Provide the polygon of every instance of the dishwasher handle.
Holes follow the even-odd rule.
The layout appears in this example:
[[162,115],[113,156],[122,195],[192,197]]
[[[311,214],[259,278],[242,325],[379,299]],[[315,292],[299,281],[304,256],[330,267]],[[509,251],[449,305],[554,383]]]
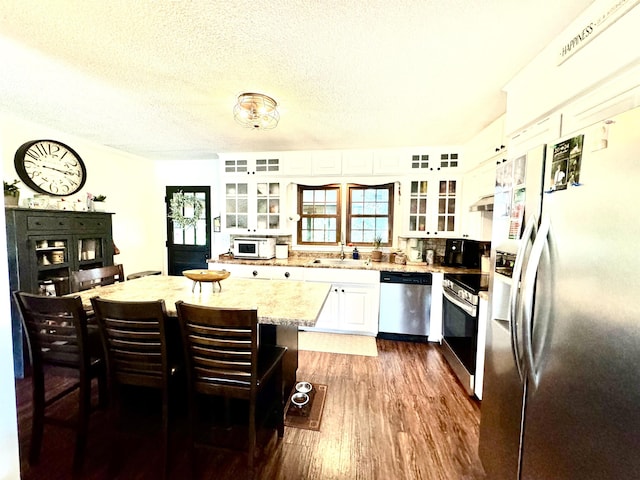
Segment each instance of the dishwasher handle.
[[380,271],[380,283],[408,284],[427,285],[432,285],[432,273],[412,272],[402,272]]

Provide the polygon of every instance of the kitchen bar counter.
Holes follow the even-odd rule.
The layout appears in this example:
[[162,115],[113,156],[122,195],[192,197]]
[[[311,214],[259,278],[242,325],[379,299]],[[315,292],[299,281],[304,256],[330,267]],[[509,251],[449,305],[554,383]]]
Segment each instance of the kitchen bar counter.
[[164,298],[168,315],[173,317],[177,316],[175,302],[179,300],[199,305],[226,308],[258,308],[258,323],[282,326],[314,326],[318,315],[322,308],[329,292],[329,286],[325,284],[275,280],[263,281],[230,277],[220,282],[222,289],[212,283],[203,283],[200,289],[197,285],[192,293],[193,282],[184,276],[158,276],[154,275],[85,291],[74,294],[80,296],[85,308],[90,309],[90,297],[99,296],[112,300],[129,301],[143,301]]
[[[253,260],[232,258],[222,255],[217,259],[209,259],[207,263],[222,264],[226,263],[233,264],[244,264],[260,266],[273,266],[319,268],[344,269],[355,269],[381,271],[408,272],[455,273],[481,273],[481,269],[469,269],[465,268],[449,267],[441,265],[428,265],[423,262],[409,262],[405,265],[386,261],[376,262],[369,261],[368,264],[351,264],[347,262],[343,265],[334,263],[330,264],[313,263],[314,259],[319,258],[326,258],[339,259],[336,254],[329,256],[325,254],[311,255],[303,254],[305,255],[292,255],[287,259]],[[369,254],[361,254],[361,258],[366,260]],[[352,257],[348,256],[347,260]]]
[[[90,297],[99,296],[106,299],[124,301],[143,301],[164,299],[168,316],[177,318],[175,302],[179,300],[198,305],[225,308],[257,308],[258,321],[260,325],[260,343],[287,346],[287,351],[283,360],[283,380],[285,392],[290,392],[295,384],[298,364],[298,326],[314,326],[330,291],[330,284],[294,281],[243,279],[230,277],[220,282],[222,289],[210,282],[195,286],[191,280],[182,276],[164,276],[152,275],[111,285],[99,287],[70,295],[79,295],[86,309],[91,309]],[[169,322],[170,336],[173,343],[179,342],[179,334],[177,322]]]

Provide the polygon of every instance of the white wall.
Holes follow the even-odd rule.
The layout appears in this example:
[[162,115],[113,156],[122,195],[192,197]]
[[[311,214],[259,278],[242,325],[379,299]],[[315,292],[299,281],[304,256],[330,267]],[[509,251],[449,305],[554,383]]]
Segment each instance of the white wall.
[[[220,166],[219,159],[193,160],[155,161],[155,181],[157,188],[157,195],[165,196],[167,186],[209,186],[211,190],[211,218],[217,217],[223,209],[221,203],[223,196],[220,190],[219,178]],[[221,253],[228,243],[228,235],[212,233],[212,254]],[[164,264],[164,271],[167,271],[167,260],[165,255]],[[163,238],[167,238],[165,233]]]
[[[77,199],[85,200],[88,193],[107,195],[107,211],[113,212],[113,234],[114,242],[122,253],[114,258],[115,263],[123,263],[126,274],[144,270],[163,270],[166,254],[165,242],[166,236],[164,193],[155,183],[153,173],[153,161],[71,136],[47,127],[19,119],[8,117],[0,117],[0,137],[2,143],[0,152],[4,170],[3,179],[11,181],[17,177],[14,166],[14,154],[21,145],[29,140],[54,138],[74,148],[83,159],[87,169],[87,182],[79,193],[66,199],[73,202]],[[21,183],[20,188],[21,205],[25,199],[34,195],[33,191]]]
[[[16,402],[15,393],[10,304],[8,274],[1,274],[0,279],[0,307],[0,438],[0,479],[5,480],[20,478],[19,450],[18,443]],[[0,272],[8,272],[6,235],[0,233]],[[3,214],[0,218],[0,231],[5,232],[5,218]],[[0,164],[0,172],[4,175],[4,168]],[[0,147],[4,143],[0,136]]]

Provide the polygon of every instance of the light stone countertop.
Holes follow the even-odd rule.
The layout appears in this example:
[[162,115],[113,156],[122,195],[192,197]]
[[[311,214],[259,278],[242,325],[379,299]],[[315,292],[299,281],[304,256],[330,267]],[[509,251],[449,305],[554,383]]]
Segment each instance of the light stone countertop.
[[[256,259],[232,259],[225,256],[220,256],[219,259],[209,259],[207,263],[218,264],[246,264],[258,266],[275,266],[317,268],[346,269],[352,269],[401,272],[420,272],[443,273],[481,273],[481,269],[470,269],[453,267],[449,267],[441,265],[428,265],[424,262],[409,262],[405,264],[392,263],[387,261],[362,263],[355,265],[347,262],[343,265],[335,263],[331,264],[319,264],[313,263],[315,258],[331,258],[338,259],[337,255],[327,256],[326,254],[322,255],[306,255],[291,255],[286,259],[254,260]],[[361,258],[368,258],[367,254]]]
[[177,316],[175,304],[179,299],[187,303],[224,308],[257,308],[258,323],[287,326],[314,326],[330,290],[330,284],[287,280],[267,280],[228,278],[220,282],[222,289],[216,284],[201,283],[201,292],[197,285],[192,293],[193,282],[184,276],[164,276],[152,275],[137,279],[100,287],[73,294],[81,297],[84,307],[91,309],[90,298],[96,296],[107,299],[125,301],[143,301],[164,299],[168,315]]

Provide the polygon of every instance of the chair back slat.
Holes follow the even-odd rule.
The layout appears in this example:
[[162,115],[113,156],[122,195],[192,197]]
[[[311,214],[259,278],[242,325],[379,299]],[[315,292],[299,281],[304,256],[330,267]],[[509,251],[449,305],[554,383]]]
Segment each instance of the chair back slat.
[[14,292],[14,298],[21,313],[23,328],[30,354],[32,363],[42,365],[47,364],[80,369],[84,370],[88,366],[89,358],[89,351],[83,347],[87,342],[87,327],[86,316],[79,297],[52,297],[35,295],[23,292]]
[[166,384],[168,373],[165,329],[166,311],[164,301],[130,302],[121,302],[102,299],[95,297],[91,299],[96,318],[106,344],[109,375],[112,380],[124,384],[154,386],[161,389]]
[[99,286],[109,285],[126,280],[125,279],[122,263],[116,265],[100,267],[76,271],[73,271],[71,275],[71,285],[72,291],[77,292],[87,290]]

